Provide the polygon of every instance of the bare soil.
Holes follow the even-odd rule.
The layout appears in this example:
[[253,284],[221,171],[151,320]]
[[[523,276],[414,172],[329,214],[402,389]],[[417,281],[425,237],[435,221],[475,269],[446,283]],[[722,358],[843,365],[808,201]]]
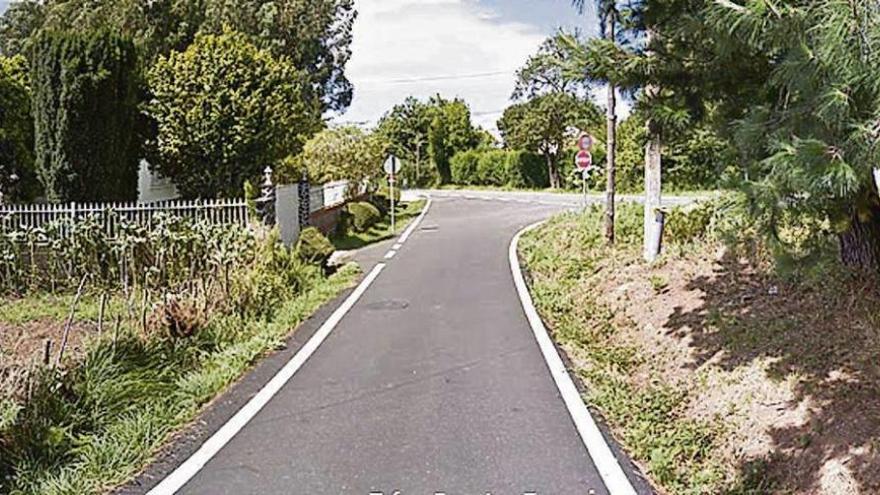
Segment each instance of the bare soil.
[[671,257],[660,267],[649,267],[637,262],[612,261],[600,270],[602,300],[614,310],[622,332],[614,337],[641,350],[648,358],[631,380],[646,383],[658,380],[692,391],[690,403],[683,406],[688,417],[723,423],[725,442],[720,453],[735,476],[753,480],[749,485],[758,493],[786,493],[836,495],[880,493],[880,311],[880,283],[850,274],[833,279],[794,282],[774,274],[764,266],[715,246]]

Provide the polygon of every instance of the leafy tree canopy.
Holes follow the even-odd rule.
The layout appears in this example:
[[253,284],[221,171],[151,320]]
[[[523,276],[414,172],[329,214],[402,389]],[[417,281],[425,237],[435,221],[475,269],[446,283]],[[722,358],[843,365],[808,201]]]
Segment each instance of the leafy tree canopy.
[[376,134],[369,133],[356,126],[345,126],[323,130],[306,143],[302,153],[295,158],[288,158],[280,174],[289,181],[299,180],[305,171],[311,181],[318,184],[339,180],[347,180],[356,183],[372,178],[382,173],[385,145]]
[[157,139],[153,145],[157,167],[162,174],[174,180],[182,194],[191,198],[239,195],[245,180],[256,180],[267,165],[277,167],[285,156],[299,153],[306,139],[321,128],[320,105],[310,90],[307,77],[285,58],[277,58],[269,51],[254,46],[244,34],[228,31],[220,35],[200,35],[185,52],[174,52],[159,59],[147,76],[155,98],[147,105],[147,112],[157,124]]
[[19,201],[32,198],[36,194],[37,186],[34,169],[33,146],[33,122],[30,112],[31,103],[27,62],[22,56],[8,58],[0,57],[0,192],[4,193],[3,201]]

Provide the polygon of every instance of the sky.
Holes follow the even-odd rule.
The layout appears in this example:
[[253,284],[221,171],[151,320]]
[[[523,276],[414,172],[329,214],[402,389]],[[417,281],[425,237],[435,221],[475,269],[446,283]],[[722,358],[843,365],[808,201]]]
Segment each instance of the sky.
[[570,30],[576,27],[591,35],[595,33],[597,23],[595,15],[590,9],[581,16],[568,0],[356,0],[359,16],[354,28],[353,55],[346,72],[355,87],[354,103],[345,114],[334,119],[338,122],[372,125],[395,104],[410,95],[423,98],[439,93],[447,98],[462,97],[471,105],[475,123],[494,131],[496,122],[509,102],[515,83],[515,73],[538,48],[542,41],[562,27]]

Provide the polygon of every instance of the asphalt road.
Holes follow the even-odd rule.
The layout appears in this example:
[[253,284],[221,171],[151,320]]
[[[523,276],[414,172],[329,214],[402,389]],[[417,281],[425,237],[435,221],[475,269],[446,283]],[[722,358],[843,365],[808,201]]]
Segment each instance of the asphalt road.
[[507,258],[508,245],[517,230],[563,209],[565,205],[438,198],[422,224],[391,261],[382,260],[386,245],[364,251],[358,257],[367,272],[379,260],[389,265],[313,356],[259,414],[209,462],[180,492],[190,494],[487,494],[603,494],[607,492],[563,404],[527,322],[515,290]]

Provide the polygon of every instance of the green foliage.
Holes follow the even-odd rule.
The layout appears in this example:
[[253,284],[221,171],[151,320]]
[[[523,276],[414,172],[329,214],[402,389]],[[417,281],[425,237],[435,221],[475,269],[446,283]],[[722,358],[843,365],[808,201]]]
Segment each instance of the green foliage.
[[4,201],[18,202],[30,199],[34,196],[38,187],[34,166],[33,147],[34,143],[33,128],[31,113],[30,88],[26,60],[21,55],[9,58],[0,57],[0,191],[4,196]]
[[523,150],[541,155],[547,163],[551,187],[562,187],[560,160],[564,153],[566,144],[574,138],[568,134],[568,128],[589,129],[600,129],[601,113],[597,106],[587,99],[580,98],[568,93],[547,93],[533,97],[525,102],[515,104],[507,108],[497,124],[508,149]]
[[382,165],[384,161],[384,144],[376,134],[367,132],[353,125],[322,130],[306,143],[301,154],[294,158],[290,156],[279,171],[278,176],[290,182],[298,181],[305,172],[312,183],[322,184],[333,181],[347,180],[354,184],[359,184],[382,173]]
[[485,133],[473,127],[470,110],[464,101],[459,99],[447,100],[438,95],[423,103],[414,98],[409,98],[402,104],[396,106],[380,120],[377,133],[386,144],[387,150],[405,161],[401,178],[410,186],[423,186],[450,182],[452,178],[451,159],[456,153],[476,148],[487,141]]
[[147,114],[156,121],[155,164],[160,172],[174,181],[182,195],[189,198],[201,198],[239,195],[245,180],[256,180],[267,165],[278,165],[283,158],[301,151],[303,138],[320,127],[319,105],[310,95],[307,80],[292,64],[252,45],[244,34],[226,32],[220,35],[202,35],[184,52],[172,52],[168,57],[161,57],[149,73],[149,84],[154,97],[147,106]]
[[161,56],[166,56],[172,51],[184,51],[199,34],[220,34],[229,28],[246,34],[251,42],[280,58],[284,57],[303,72],[313,98],[321,103],[320,113],[327,110],[343,110],[351,103],[352,87],[343,72],[351,55],[352,27],[356,15],[352,0],[169,0],[145,2],[140,0],[115,0],[111,1],[71,0],[49,2],[25,1],[12,3],[7,13],[0,18],[0,53],[15,54],[23,52],[40,30],[74,30],[84,33],[102,29],[125,33],[132,36],[143,57],[144,67],[148,67]]
[[513,151],[508,154],[505,173],[508,186],[516,188],[546,188],[550,186],[550,181],[546,164],[542,158],[536,154],[523,151]]
[[373,226],[381,219],[382,215],[378,208],[372,204],[365,202],[353,202],[348,204],[347,211],[351,218],[350,225],[356,232],[361,233],[368,231]]
[[532,153],[521,151],[510,151],[491,149],[471,150],[456,154],[451,162],[453,175],[453,183],[461,185],[499,186],[515,188],[545,188],[550,186],[547,165],[541,157]]
[[322,267],[326,267],[328,261],[335,251],[333,244],[316,228],[312,227],[306,227],[301,233],[295,249],[296,255],[302,260],[308,263]]
[[[665,136],[662,153],[663,163],[663,188],[667,191],[689,191],[715,189],[729,179],[728,174],[737,162],[734,149],[730,142],[708,125],[698,125],[686,130],[671,132]],[[636,112],[620,124],[618,131],[618,156],[617,160],[618,174],[617,178],[619,190],[626,192],[638,192],[644,189],[644,157],[647,134],[645,119],[642,113]]]
[[141,148],[136,131],[138,115],[138,63],[134,44],[128,39],[103,30],[85,34],[50,32],[42,34],[35,42],[32,55],[33,110],[36,136],[36,169],[48,199],[55,202],[76,201],[119,201],[135,199],[137,192],[137,174]]
[[[40,370],[31,377],[33,384],[29,399],[11,409],[11,419],[0,424],[0,491],[15,493],[98,493],[125,482],[152,459],[174,431],[190,422],[203,406],[232,383],[265,353],[280,346],[289,332],[325,302],[353,282],[357,271],[348,267],[329,279],[312,278],[306,286],[279,288],[284,296],[275,300],[271,313],[260,318],[242,317],[239,312],[216,311],[198,333],[171,342],[125,325],[114,338],[102,338],[90,345],[84,358],[62,370]],[[275,272],[283,267],[270,262]],[[285,270],[281,277],[291,277]]]
[[456,153],[450,162],[451,172],[451,179],[454,184],[469,185],[478,183],[477,176],[477,172],[478,164],[483,152],[478,150],[467,150],[467,151]]

